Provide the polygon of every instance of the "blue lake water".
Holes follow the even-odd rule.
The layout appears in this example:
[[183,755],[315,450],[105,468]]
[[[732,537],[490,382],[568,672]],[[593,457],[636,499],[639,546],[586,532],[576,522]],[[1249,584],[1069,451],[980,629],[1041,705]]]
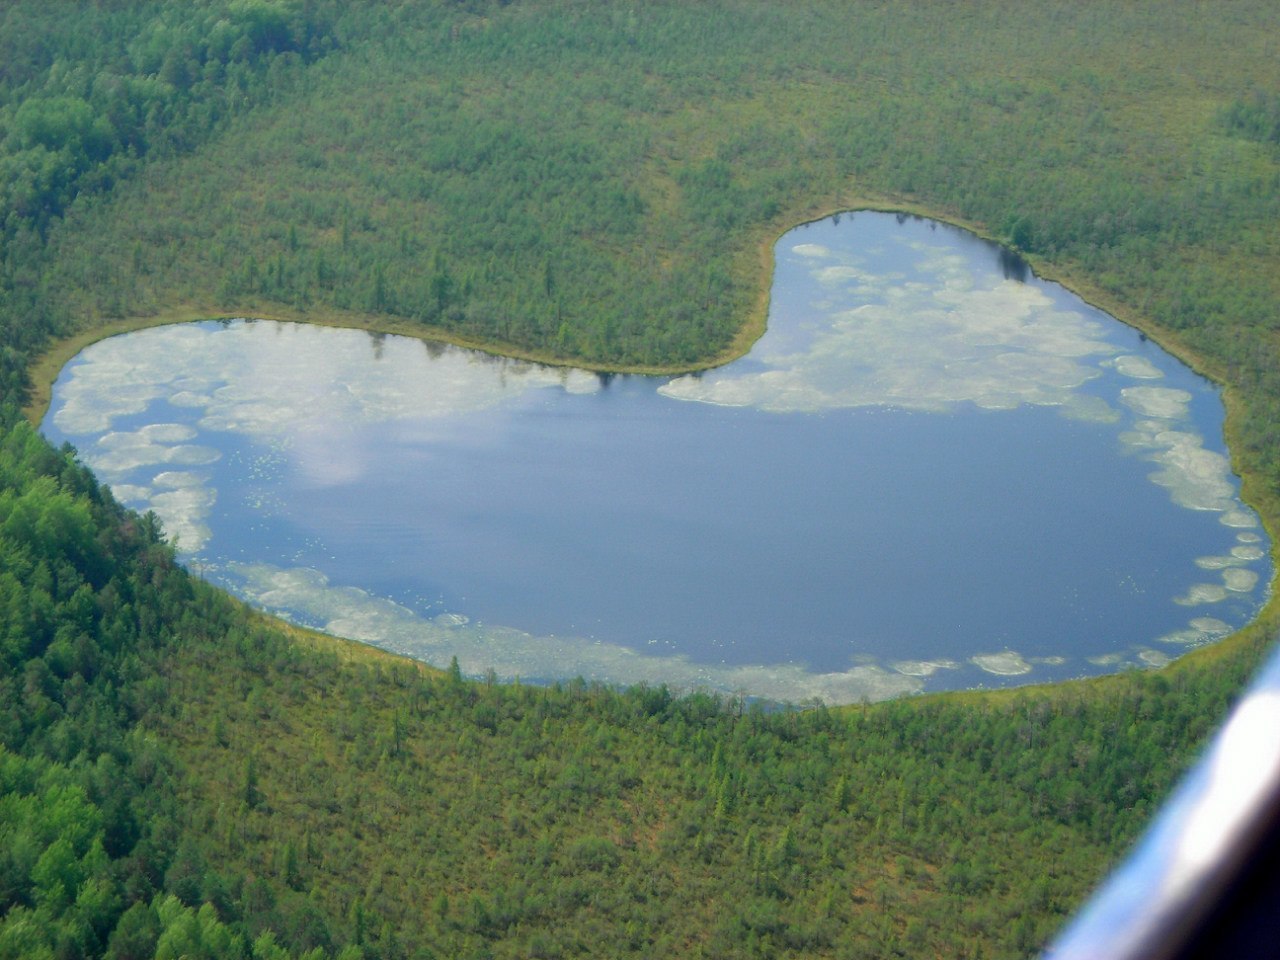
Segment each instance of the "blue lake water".
[[929,689],[1042,681],[1159,663],[1245,624],[1262,603],[1272,572],[1256,515],[1241,503],[1221,442],[1222,407],[1214,388],[1143,338],[964,231],[917,219],[861,212],[801,227],[779,240],[768,331],[744,359],[698,376],[655,378],[554,369],[399,337],[264,321],[185,324],[121,335],[88,348],[62,372],[43,431],[55,441],[69,440],[126,504],[156,511],[192,569],[260,605],[304,623],[444,665],[455,655],[465,671],[537,680],[582,676],[616,683],[663,682],[791,700],[855,701]]

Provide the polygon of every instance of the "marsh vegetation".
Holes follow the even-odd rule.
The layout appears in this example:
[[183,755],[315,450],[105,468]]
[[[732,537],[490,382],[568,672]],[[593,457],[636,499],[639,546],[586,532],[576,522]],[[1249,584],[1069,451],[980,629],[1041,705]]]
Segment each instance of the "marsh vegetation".
[[556,1],[348,4],[330,0],[232,0],[49,4],[12,0],[0,14],[0,807],[0,957],[844,956],[1028,956],[1131,841],[1237,692],[1275,632],[1275,616],[1166,670],[1017,693],[774,714],[652,687],[617,692],[575,682],[541,689],[439,676],[265,622],[177,566],[156,517],[126,512],[68,450],[52,450],[24,420],[30,366],[54,341],[150,319],[241,314],[304,317],[442,336],[586,366],[689,369],[741,353],[761,328],[772,239],[804,218],[868,204],[929,211],[1008,242],[1032,263],[1171,347],[1225,384],[1232,454],[1248,498],[1274,533],[1280,489],[1280,158],[1275,141],[1278,14],[1274,3],[1041,4],[891,5],[823,0],[800,8],[750,1],[632,6]]

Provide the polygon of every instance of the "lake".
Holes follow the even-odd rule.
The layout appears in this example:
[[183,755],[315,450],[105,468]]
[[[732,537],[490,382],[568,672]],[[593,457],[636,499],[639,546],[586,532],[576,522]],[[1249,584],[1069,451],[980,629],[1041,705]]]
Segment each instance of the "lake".
[[611,683],[660,683],[793,701],[855,702],[926,690],[1038,682],[1160,663],[1244,625],[1263,603],[1271,577],[1269,547],[1255,513],[1241,502],[1222,442],[1222,405],[1214,387],[1134,331],[1030,273],[1016,257],[961,230],[918,218],[859,212],[799,227],[779,239],[767,332],[745,358],[713,371],[673,378],[595,375],[363,331],[249,320],[173,325],[122,335],[90,346],[62,371],[43,430],[55,443],[67,440],[125,504],[157,513],[192,571],[283,617],[445,666],[456,655],[464,672],[543,682],[579,676]]

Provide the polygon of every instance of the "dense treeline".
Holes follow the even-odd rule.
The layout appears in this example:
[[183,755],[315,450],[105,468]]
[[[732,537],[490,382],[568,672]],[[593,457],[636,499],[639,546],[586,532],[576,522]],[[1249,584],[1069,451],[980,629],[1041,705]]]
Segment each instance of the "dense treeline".
[[0,145],[0,224],[8,243],[25,231],[42,232],[78,195],[102,192],[137,170],[148,155],[187,151],[200,143],[265,90],[285,89],[300,65],[333,48],[330,24],[314,7],[254,0],[230,0],[193,10],[188,4],[86,5],[76,18],[55,7],[13,4],[0,14],[0,126],[7,134]]
[[50,335],[69,330],[70,314],[50,299],[45,287],[45,233],[76,200],[87,205],[142,169],[146,160],[190,152],[221,129],[236,115],[290,87],[305,64],[334,48],[334,4],[226,0],[193,7],[185,3],[80,4],[71,16],[67,7],[15,2],[0,9],[0,323],[5,331],[0,356],[0,383],[7,398],[21,397],[23,360]]
[[[1103,864],[1132,839],[1212,721],[1237,691],[1257,650],[1221,671],[1185,669],[1015,697],[984,707],[943,700],[897,703],[850,711],[773,712],[699,695],[677,698],[661,687],[617,692],[576,682],[549,689],[424,676],[412,666],[341,665],[266,635],[205,648],[169,674],[179,693],[160,728],[206,778],[182,799],[195,830],[183,856],[193,877],[214,864],[268,880],[282,907],[306,898],[316,910],[294,943],[323,946],[342,935],[383,957],[707,956],[738,957],[1026,956],[1055,931]],[[218,896],[220,879],[212,889],[192,887],[190,904]]]
[[191,584],[159,537],[155,521],[128,515],[67,452],[54,452],[26,424],[9,418],[0,450],[0,661],[0,950],[3,957],[101,956],[131,902],[145,902],[157,895],[171,838],[158,829],[161,811],[172,802],[168,753],[143,734],[139,725],[164,695],[157,659],[192,599]]
[[125,513],[68,450],[53,451],[19,418],[29,364],[51,340],[124,316],[261,311],[372,322],[599,366],[689,367],[729,352],[766,287],[759,250],[794,219],[866,201],[917,202],[995,234],[1196,357],[1232,388],[1234,452],[1269,519],[1280,494],[1280,155],[1276,150],[1278,12],[1269,3],[1049,4],[1030,19],[1016,3],[900,7],[827,0],[797,9],[750,0],[634,6],[555,0],[346,4],[333,0],[227,0],[50,4],[12,0],[0,19],[0,958],[568,956],[1025,956],[1044,940],[1140,828],[1259,660],[1273,622],[1170,670],[999,698],[948,698],[843,711],[776,712],[658,689],[534,688],[470,682],[289,639],[177,567],[154,519]]
[[[217,896],[217,908],[184,896],[192,888],[182,860],[191,821],[176,803],[184,761],[147,731],[168,712],[175,649],[205,648],[248,626],[248,614],[179,567],[153,516],[139,517],[122,509],[69,451],[53,451],[25,422],[10,419],[0,450],[0,776],[0,958],[250,957],[266,960],[303,954],[288,937],[292,913],[271,912],[269,923],[238,876]],[[214,898],[215,880],[202,878],[209,900]],[[241,924],[225,923],[231,908]],[[332,955],[359,958],[359,950]]]

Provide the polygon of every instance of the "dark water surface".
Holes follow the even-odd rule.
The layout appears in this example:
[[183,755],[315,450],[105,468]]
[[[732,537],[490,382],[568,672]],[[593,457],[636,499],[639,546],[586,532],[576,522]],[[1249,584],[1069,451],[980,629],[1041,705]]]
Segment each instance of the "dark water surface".
[[1159,662],[1244,624],[1261,603],[1271,572],[1258,519],[1241,504],[1221,446],[1222,408],[1213,387],[1134,333],[964,232],[925,221],[862,213],[799,228],[780,239],[768,333],[744,360],[694,378],[597,377],[357,331],[249,321],[156,328],[89,347],[63,371],[44,430],[55,442],[68,438],[125,502],[158,512],[194,570],[295,619],[443,664],[456,655],[466,671],[544,679],[582,675],[614,682],[661,681],[792,699],[858,700],[914,690],[1046,680]]

